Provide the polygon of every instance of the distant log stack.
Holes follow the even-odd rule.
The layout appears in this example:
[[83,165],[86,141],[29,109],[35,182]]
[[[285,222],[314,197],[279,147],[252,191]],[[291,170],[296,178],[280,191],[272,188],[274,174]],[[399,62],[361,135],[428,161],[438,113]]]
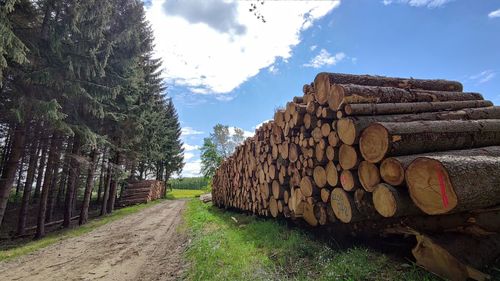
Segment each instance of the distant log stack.
[[[485,100],[480,93],[464,92],[461,84],[455,81],[397,78],[363,75],[319,73],[312,84],[303,85],[303,96],[296,97],[283,108],[276,111],[273,119],[256,130],[255,135],[236,148],[235,152],[221,164],[213,179],[213,203],[220,207],[230,207],[264,216],[302,219],[312,226],[327,225],[344,229],[349,226],[352,232],[377,229],[381,234],[394,226],[413,227],[418,231],[464,231],[464,221],[455,219],[454,214],[488,213],[486,221],[500,219],[500,108]],[[475,235],[492,233],[481,228],[476,220],[467,223],[475,226]],[[440,223],[421,223],[436,215],[443,216]],[[450,272],[445,277],[452,279],[456,277]]]
[[155,180],[145,180],[141,181],[129,181],[118,202],[119,206],[128,206],[143,203],[147,203],[151,201],[157,200],[163,196],[165,191],[165,187],[164,182]]

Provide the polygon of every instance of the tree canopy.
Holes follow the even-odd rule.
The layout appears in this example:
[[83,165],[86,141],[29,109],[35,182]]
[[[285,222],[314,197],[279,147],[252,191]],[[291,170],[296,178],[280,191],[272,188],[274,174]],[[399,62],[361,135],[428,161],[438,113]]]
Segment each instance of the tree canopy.
[[[154,57],[153,31],[145,18],[143,2],[139,0],[88,0],[84,1],[62,0],[5,0],[0,6],[0,100],[0,148],[2,152],[0,166],[0,225],[12,189],[17,178],[17,190],[23,178],[25,182],[26,204],[30,202],[31,185],[36,184],[34,196],[39,196],[39,228],[51,211],[53,198],[64,193],[65,224],[75,207],[74,199],[79,187],[84,187],[86,196],[90,196],[96,172],[100,173],[99,185],[103,194],[103,213],[112,212],[120,183],[127,178],[151,178],[166,180],[183,169],[183,150],[180,138],[181,130],[176,110],[172,101],[167,95],[162,76],[162,61]],[[84,183],[80,180],[86,177],[90,179]]]

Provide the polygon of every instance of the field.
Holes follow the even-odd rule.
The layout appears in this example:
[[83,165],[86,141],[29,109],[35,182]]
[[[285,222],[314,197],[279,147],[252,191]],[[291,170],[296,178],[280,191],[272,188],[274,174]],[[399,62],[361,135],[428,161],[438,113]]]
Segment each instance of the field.
[[282,222],[257,218],[218,209],[208,204],[203,204],[198,200],[191,200],[184,215],[185,223],[184,227],[192,240],[186,254],[191,266],[187,277],[192,280],[439,280],[438,278],[426,272],[408,260],[397,260],[362,246],[350,245],[346,246],[332,247],[316,239],[307,233],[295,228],[290,229]]
[[167,199],[173,200],[178,199],[183,199],[199,197],[202,193],[203,194],[208,192],[204,190],[181,189],[173,189],[172,191],[168,190],[167,193]]

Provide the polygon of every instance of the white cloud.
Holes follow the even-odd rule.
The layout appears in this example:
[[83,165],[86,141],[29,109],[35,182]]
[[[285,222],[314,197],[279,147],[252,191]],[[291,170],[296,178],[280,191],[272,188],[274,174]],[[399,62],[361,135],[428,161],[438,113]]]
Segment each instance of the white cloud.
[[186,161],[186,162],[193,158],[195,155],[193,153],[189,152],[185,152],[184,155],[184,161]]
[[202,160],[198,159],[190,162],[186,162],[183,169],[182,174],[183,177],[196,177],[201,175],[200,171],[201,169],[201,161]]
[[275,75],[276,74],[280,71],[279,70],[274,64],[269,67],[268,68],[268,72]]
[[181,131],[181,135],[183,136],[198,135],[205,133],[202,131],[198,131],[194,129],[191,127],[182,127]]
[[454,0],[384,0],[381,2],[385,5],[389,5],[393,3],[396,3],[407,4],[414,7],[420,7],[435,8],[440,7]]
[[292,47],[300,43],[300,33],[311,26],[314,21],[324,16],[340,4],[340,0],[326,1],[265,1],[263,5],[259,5],[259,13],[265,17],[266,23],[258,19],[249,10],[251,2],[243,1],[214,0],[192,1],[166,0],[153,0],[146,13],[154,31],[156,48],[156,54],[166,62],[164,74],[168,83],[185,86],[195,93],[228,93],[250,78],[271,65],[280,57],[285,61],[292,56]]
[[490,18],[493,18],[500,17],[500,9],[493,11],[488,14],[489,19]]
[[187,151],[192,151],[199,150],[200,148],[200,146],[198,145],[190,145],[186,143],[183,144],[184,151],[189,152]]
[[318,68],[327,65],[334,65],[345,58],[346,57],[345,53],[341,52],[336,54],[332,56],[327,50],[323,49],[321,49],[318,55],[311,59],[312,60],[308,63],[304,64],[304,66],[309,67]]
[[481,83],[485,83],[489,81],[495,77],[497,73],[492,70],[485,70],[480,73],[473,75],[469,77],[470,80],[474,80],[481,84]]
[[317,45],[312,45],[311,47],[310,45],[310,50],[313,51],[317,48]]

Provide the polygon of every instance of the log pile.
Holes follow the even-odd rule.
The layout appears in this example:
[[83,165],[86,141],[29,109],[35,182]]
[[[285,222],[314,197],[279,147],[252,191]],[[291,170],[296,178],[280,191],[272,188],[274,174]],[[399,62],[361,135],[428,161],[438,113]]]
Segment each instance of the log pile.
[[165,190],[165,186],[163,181],[151,180],[144,180],[140,181],[129,181],[125,189],[121,195],[119,202],[119,206],[128,206],[143,203],[147,203],[156,200],[160,198],[164,195]]
[[[233,208],[264,216],[302,219],[312,226],[328,226],[347,229],[354,234],[369,231],[381,234],[392,232],[422,235],[454,230],[459,235],[496,235],[498,228],[500,197],[500,109],[477,93],[464,92],[461,83],[453,81],[396,78],[362,75],[319,73],[312,84],[303,85],[303,96],[294,97],[283,109],[276,110],[273,120],[256,129],[255,135],[236,148],[234,153],[221,164],[213,179],[213,203],[220,207]],[[458,273],[428,266],[430,270],[450,279],[479,278],[480,274],[465,270]],[[481,213],[482,226],[478,222],[477,213]],[[486,222],[496,221],[494,229]],[[457,257],[457,263],[468,265]],[[500,252],[499,246],[494,251]]]

